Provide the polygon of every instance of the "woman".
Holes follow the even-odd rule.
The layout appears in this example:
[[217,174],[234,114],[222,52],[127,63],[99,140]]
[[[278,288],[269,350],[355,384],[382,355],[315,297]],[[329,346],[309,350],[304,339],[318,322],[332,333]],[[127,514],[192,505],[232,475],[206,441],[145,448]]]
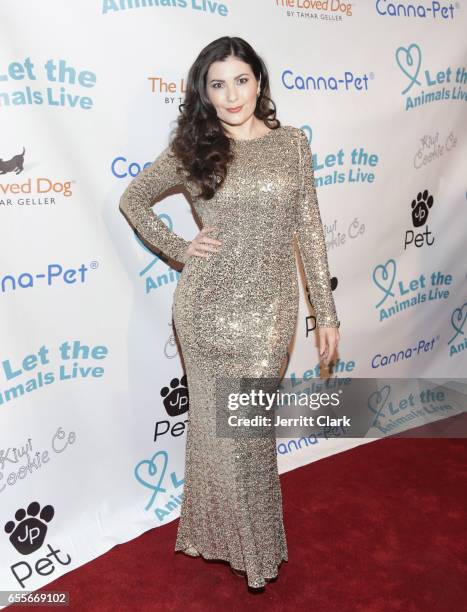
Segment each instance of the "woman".
[[[275,105],[269,97],[269,80],[265,65],[248,43],[237,37],[221,37],[203,49],[189,71],[186,93],[174,139],[152,164],[131,181],[121,198],[120,208],[142,238],[169,257],[185,264],[174,294],[172,312],[186,368],[190,403],[187,434],[184,492],[175,550],[194,556],[228,561],[235,573],[246,576],[249,588],[260,588],[277,576],[280,561],[288,559],[274,437],[239,439],[216,436],[216,381],[222,377],[278,377],[295,329],[299,297],[293,240],[296,236],[319,327],[321,357],[327,365],[339,341],[339,324],[331,290],[324,234],[316,195],[310,149],[304,131],[291,126],[282,126],[275,116]],[[172,186],[184,184],[193,199],[193,205],[205,227],[189,242],[170,230],[152,211],[153,200]]]

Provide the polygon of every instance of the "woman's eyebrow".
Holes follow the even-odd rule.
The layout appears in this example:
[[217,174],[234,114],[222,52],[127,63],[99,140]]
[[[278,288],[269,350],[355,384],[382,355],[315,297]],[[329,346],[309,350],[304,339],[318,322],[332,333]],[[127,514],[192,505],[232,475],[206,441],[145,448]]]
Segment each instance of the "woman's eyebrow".
[[[248,76],[248,74],[247,73],[243,73],[239,75],[233,78],[236,79],[237,79],[241,77],[242,76]],[[211,79],[210,82],[216,81],[220,82],[224,82],[224,80],[220,79]]]

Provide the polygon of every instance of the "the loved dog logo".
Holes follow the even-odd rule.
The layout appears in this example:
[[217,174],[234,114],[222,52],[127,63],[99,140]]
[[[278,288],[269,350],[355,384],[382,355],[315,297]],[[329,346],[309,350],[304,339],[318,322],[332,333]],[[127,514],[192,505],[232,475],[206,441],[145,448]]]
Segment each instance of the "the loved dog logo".
[[15,155],[8,160],[4,160],[0,157],[0,175],[2,174],[13,173],[18,174],[23,171],[24,167],[24,160],[25,148],[23,147],[22,153]]
[[[4,154],[0,158],[0,207],[17,206],[42,206],[55,205],[58,201],[55,196],[62,196],[69,199],[73,194],[71,186],[75,181],[71,180],[59,180],[49,177],[46,172],[32,176],[28,176],[28,163],[30,168],[38,165],[36,161],[29,162],[26,156],[26,149],[24,145],[21,152],[15,153],[16,146],[13,148],[10,155],[4,153],[4,149],[0,149],[0,154]],[[16,180],[16,176],[20,176],[21,180]]]

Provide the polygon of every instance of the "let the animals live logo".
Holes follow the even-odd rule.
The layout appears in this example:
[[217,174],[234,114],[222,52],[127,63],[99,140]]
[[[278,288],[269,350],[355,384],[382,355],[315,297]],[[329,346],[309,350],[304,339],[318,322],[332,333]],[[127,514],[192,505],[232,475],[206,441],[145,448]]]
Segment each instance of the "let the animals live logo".
[[454,282],[453,275],[439,270],[423,273],[417,273],[412,276],[409,271],[404,274],[398,273],[396,261],[391,257],[386,262],[378,264],[373,269],[372,278],[381,298],[375,305],[380,322],[384,321],[410,309],[432,301],[448,300],[450,293],[450,289]]
[[438,105],[446,101],[467,102],[467,92],[465,87],[467,82],[467,72],[465,66],[459,65],[450,66],[440,63],[439,57],[434,55],[435,59],[430,60],[431,66],[422,57],[422,49],[417,43],[411,43],[407,47],[399,46],[395,52],[395,60],[401,72],[401,81],[407,86],[400,92],[403,97],[406,111],[412,110],[416,111],[429,104],[434,104]]

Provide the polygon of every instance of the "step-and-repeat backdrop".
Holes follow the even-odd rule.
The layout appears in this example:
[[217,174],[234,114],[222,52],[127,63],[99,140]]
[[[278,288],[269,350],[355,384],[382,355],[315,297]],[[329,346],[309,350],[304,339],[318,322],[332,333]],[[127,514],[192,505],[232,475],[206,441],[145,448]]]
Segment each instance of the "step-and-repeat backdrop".
[[[376,378],[463,377],[466,370],[465,212],[466,202],[467,3],[444,1],[358,2],[295,0],[45,0],[0,2],[0,204],[1,226],[0,487],[0,590],[33,590],[122,543],[178,518],[183,489],[188,391],[172,325],[171,301],[180,273],[143,245],[118,210],[119,198],[128,183],[166,147],[184,94],[188,69],[203,46],[223,35],[242,36],[262,55],[270,73],[272,94],[281,123],[302,127],[309,137],[341,331],[339,358],[332,375]],[[289,353],[286,377],[313,378],[320,374],[314,315],[303,283],[296,339]],[[367,441],[338,437],[278,439],[278,460],[281,473]],[[154,211],[173,230],[191,240],[199,230],[186,197],[177,193],[156,204]],[[453,414],[434,399],[429,406],[434,419]]]

